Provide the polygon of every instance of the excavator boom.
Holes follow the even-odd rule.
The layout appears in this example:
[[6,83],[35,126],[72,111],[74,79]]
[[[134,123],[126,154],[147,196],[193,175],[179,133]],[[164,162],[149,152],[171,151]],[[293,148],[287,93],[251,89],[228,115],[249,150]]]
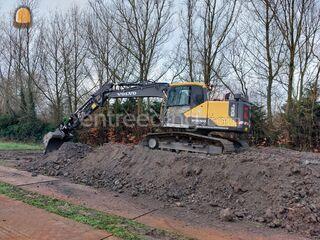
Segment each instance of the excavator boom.
[[113,98],[122,98],[145,97],[155,97],[162,98],[169,85],[168,83],[151,83],[139,84],[124,83],[122,84],[114,84],[106,83],[100,87],[98,91],[93,94],[77,111],[71,115],[66,123],[61,123],[59,127],[53,132],[49,132],[49,133],[45,135],[43,140],[45,148],[45,154],[56,150],[60,148],[63,143],[72,140],[72,131],[79,127],[83,121],[85,119],[95,112],[98,108],[103,107],[107,100]]

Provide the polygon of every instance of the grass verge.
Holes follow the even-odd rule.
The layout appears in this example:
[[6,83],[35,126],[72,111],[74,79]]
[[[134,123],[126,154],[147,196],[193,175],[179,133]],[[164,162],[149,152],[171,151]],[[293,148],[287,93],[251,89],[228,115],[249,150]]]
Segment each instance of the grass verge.
[[117,216],[107,214],[103,212],[78,205],[72,204],[68,202],[24,190],[9,184],[0,182],[0,194],[4,195],[10,198],[23,202],[27,204],[70,219],[82,223],[89,225],[97,229],[104,230],[110,233],[117,237],[127,240],[154,239],[161,239],[184,240],[189,239],[165,231],[151,228],[147,226],[128,219]]
[[5,142],[0,142],[0,150],[22,150],[31,150],[29,151],[36,150],[34,151],[42,150],[43,148],[41,145],[37,144],[18,143],[14,142],[7,142],[3,141]]

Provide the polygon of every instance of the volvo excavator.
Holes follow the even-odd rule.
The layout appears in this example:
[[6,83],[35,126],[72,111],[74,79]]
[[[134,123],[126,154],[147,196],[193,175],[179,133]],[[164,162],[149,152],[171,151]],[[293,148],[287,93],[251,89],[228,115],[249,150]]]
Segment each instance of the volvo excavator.
[[109,99],[154,97],[163,99],[160,117],[161,125],[156,131],[148,134],[142,142],[143,145],[153,149],[158,149],[176,151],[184,151],[211,154],[231,153],[247,147],[245,136],[249,133],[251,125],[250,118],[250,111],[251,105],[246,97],[240,94],[231,95],[227,94],[223,100],[211,100],[208,88],[203,83],[190,82],[167,84],[169,83],[154,83],[150,82],[143,84],[116,84],[106,83],[95,93],[74,113],[70,117],[67,122],[63,123],[53,132],[48,133],[44,138],[45,150],[46,153],[57,150],[64,142],[72,140],[73,133],[81,124],[86,119],[98,109],[103,107]]

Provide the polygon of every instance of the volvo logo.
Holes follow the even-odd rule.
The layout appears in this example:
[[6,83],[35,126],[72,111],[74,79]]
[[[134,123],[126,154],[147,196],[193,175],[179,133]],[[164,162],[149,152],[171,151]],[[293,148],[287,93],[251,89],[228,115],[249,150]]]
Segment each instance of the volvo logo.
[[121,92],[116,94],[120,97],[128,97],[137,95],[137,92],[133,91],[131,92]]

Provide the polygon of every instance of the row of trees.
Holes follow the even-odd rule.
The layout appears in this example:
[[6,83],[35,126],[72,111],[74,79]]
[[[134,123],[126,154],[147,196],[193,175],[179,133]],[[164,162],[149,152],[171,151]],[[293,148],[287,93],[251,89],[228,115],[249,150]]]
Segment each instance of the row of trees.
[[90,92],[106,81],[115,82],[174,81],[200,81],[206,83],[217,96],[226,91],[243,93],[250,96],[252,100],[265,107],[268,123],[272,125],[273,115],[281,112],[283,107],[287,116],[296,116],[296,103],[305,102],[306,97],[311,99],[314,107],[319,96],[320,56],[320,0],[184,0],[180,2],[169,0],[125,0],[119,1],[97,0],[88,1],[88,5],[83,8],[74,7],[66,12],[53,12],[49,14],[39,14],[36,0],[26,1],[34,12],[33,28],[22,30],[13,28],[10,16],[1,23],[0,56],[0,112],[14,114],[18,113],[31,119],[38,115],[59,123],[65,114],[73,112]]

